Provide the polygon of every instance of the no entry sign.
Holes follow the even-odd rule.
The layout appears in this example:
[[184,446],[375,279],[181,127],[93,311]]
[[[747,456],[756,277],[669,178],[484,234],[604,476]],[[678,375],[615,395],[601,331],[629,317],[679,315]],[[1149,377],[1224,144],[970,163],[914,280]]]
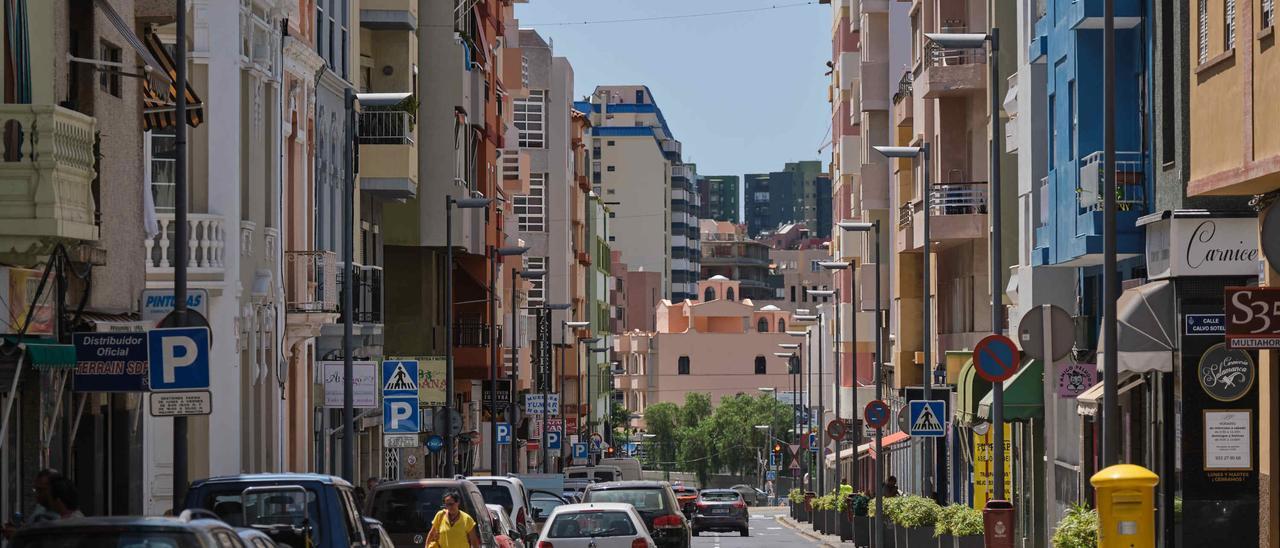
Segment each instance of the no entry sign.
[[1020,361],[1020,353],[1012,340],[1002,335],[994,334],[982,339],[975,347],[973,353],[974,366],[978,375],[989,382],[1002,382],[1009,379],[1017,372]]
[[865,406],[864,413],[864,418],[867,424],[876,429],[879,429],[886,425],[889,419],[890,410],[887,404],[880,400],[873,400]]

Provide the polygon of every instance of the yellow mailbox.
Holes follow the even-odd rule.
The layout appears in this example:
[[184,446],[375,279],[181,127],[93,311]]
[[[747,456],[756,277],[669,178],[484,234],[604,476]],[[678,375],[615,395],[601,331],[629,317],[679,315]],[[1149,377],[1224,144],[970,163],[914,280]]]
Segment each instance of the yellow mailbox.
[[1098,472],[1090,480],[1096,491],[1096,505],[1099,517],[1098,548],[1155,547],[1154,502],[1154,487],[1159,483],[1159,477],[1151,471],[1136,465],[1122,464],[1109,467]]

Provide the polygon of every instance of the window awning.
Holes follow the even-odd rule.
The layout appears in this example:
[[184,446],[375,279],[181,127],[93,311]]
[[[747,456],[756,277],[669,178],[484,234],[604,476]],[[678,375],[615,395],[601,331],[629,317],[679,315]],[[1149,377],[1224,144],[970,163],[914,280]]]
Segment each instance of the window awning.
[[[1172,372],[1177,333],[1174,301],[1175,295],[1173,284],[1167,280],[1147,283],[1124,291],[1117,302],[1118,332],[1118,370],[1139,373],[1150,371]],[[1100,341],[1097,356],[1098,371],[1102,371],[1108,366],[1105,362],[1105,349]]]
[[102,12],[105,17],[148,67],[159,72],[159,76],[169,83],[174,77],[161,70],[162,66],[151,49],[140,40],[129,25],[114,9],[107,0],[96,0],[95,4]]
[[[1031,360],[1025,362],[1017,373],[1004,383],[1003,418],[1006,421],[1026,420],[1043,415],[1044,400],[1043,395],[1043,362],[1039,360]],[[980,419],[990,420],[994,392],[990,392],[981,399],[977,414]]]
[[[881,444],[883,449],[888,452],[892,452],[898,448],[893,446],[904,444],[910,440],[910,436],[908,433],[899,431],[882,437]],[[877,458],[874,439],[870,444],[864,444],[867,448],[866,452],[873,458]],[[859,446],[860,451],[863,446]]]
[[[1099,402],[1103,401],[1103,383],[1099,382],[1078,396],[1077,414],[1084,416],[1096,416]],[[1123,395],[1142,384],[1144,380],[1138,373],[1122,371],[1117,383],[1118,388],[1117,395]]]
[[969,425],[977,420],[978,406],[983,397],[990,392],[991,384],[977,374],[971,358],[964,363],[957,380],[957,405],[954,413],[956,421],[963,425]]
[[379,93],[358,93],[357,98],[361,107],[391,107],[399,104],[412,95],[410,92],[383,92]]
[[[160,65],[159,69],[167,78],[169,83],[166,90],[158,90],[147,77],[142,79],[144,110],[144,130],[154,130],[172,127],[175,123],[175,115],[177,91],[176,84],[177,77],[176,64],[161,41],[155,33],[149,32],[146,37],[146,47]],[[204,116],[203,101],[192,87],[188,77],[184,91],[187,106],[186,115],[186,123],[192,127],[197,127],[202,123]]]
[[[60,344],[51,338],[45,337],[24,337],[20,339],[15,335],[3,336],[5,348],[16,347],[23,351],[29,365],[38,370],[74,369],[76,361],[74,345],[68,344]],[[0,359],[12,359],[20,356],[4,356]]]

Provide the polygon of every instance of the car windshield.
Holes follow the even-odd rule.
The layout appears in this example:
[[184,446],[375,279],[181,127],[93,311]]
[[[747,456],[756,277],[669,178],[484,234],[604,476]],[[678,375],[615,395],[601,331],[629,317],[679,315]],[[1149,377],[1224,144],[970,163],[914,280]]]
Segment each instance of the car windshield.
[[541,495],[533,494],[530,499],[530,504],[533,508],[539,510],[538,515],[542,517],[550,516],[551,512],[556,508],[562,505],[561,501],[546,495]]
[[[252,492],[247,496],[242,495],[244,490],[252,485],[235,484],[227,486],[213,486],[203,500],[203,507],[212,510],[221,520],[234,527],[246,527],[254,525],[291,525],[297,527],[319,524],[320,512],[317,495],[314,490],[307,489],[304,502],[302,491],[296,486],[280,486],[280,490]],[[312,537],[320,534],[320,527],[312,527]]]
[[585,498],[585,502],[614,502],[632,504],[639,512],[667,512],[666,499],[661,488],[653,488],[633,488],[589,490]]
[[548,529],[548,538],[612,537],[617,536],[633,536],[637,534],[635,527],[629,515],[621,511],[584,511],[559,514]]
[[25,534],[8,546],[15,548],[80,548],[84,547],[105,548],[200,548],[200,542],[193,533],[177,531],[104,531],[99,529],[79,531],[64,527],[59,527],[35,534]]
[[707,492],[705,491],[701,493],[701,497],[704,501],[715,502],[732,502],[736,501],[740,498],[740,494],[734,491],[715,491]]
[[511,513],[513,506],[513,501],[510,489],[506,485],[498,484],[476,484],[479,490],[485,503],[490,504],[500,504],[506,512]]
[[[382,522],[385,529],[391,534],[410,533],[425,533],[429,531],[432,518],[442,508],[443,494],[452,489],[444,486],[432,487],[408,486],[402,487],[379,489],[375,491],[370,516]],[[464,505],[463,511],[471,512]]]
[[610,482],[615,480],[615,474],[611,471],[596,471],[593,475],[594,479],[599,482]]

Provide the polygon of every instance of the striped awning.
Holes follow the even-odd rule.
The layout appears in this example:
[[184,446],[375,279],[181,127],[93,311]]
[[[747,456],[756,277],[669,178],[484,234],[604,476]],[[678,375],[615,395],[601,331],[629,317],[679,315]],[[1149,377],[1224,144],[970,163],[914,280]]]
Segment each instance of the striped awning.
[[[154,32],[148,32],[145,41],[146,48],[154,57],[160,65],[160,70],[168,79],[167,89],[157,89],[148,78],[143,78],[144,130],[164,129],[175,125],[175,99],[177,95],[176,83],[177,77],[176,64],[166,48]],[[196,127],[202,123],[204,116],[204,108],[202,100],[192,87],[189,80],[185,84],[185,94],[187,106],[186,121],[189,126]]]

